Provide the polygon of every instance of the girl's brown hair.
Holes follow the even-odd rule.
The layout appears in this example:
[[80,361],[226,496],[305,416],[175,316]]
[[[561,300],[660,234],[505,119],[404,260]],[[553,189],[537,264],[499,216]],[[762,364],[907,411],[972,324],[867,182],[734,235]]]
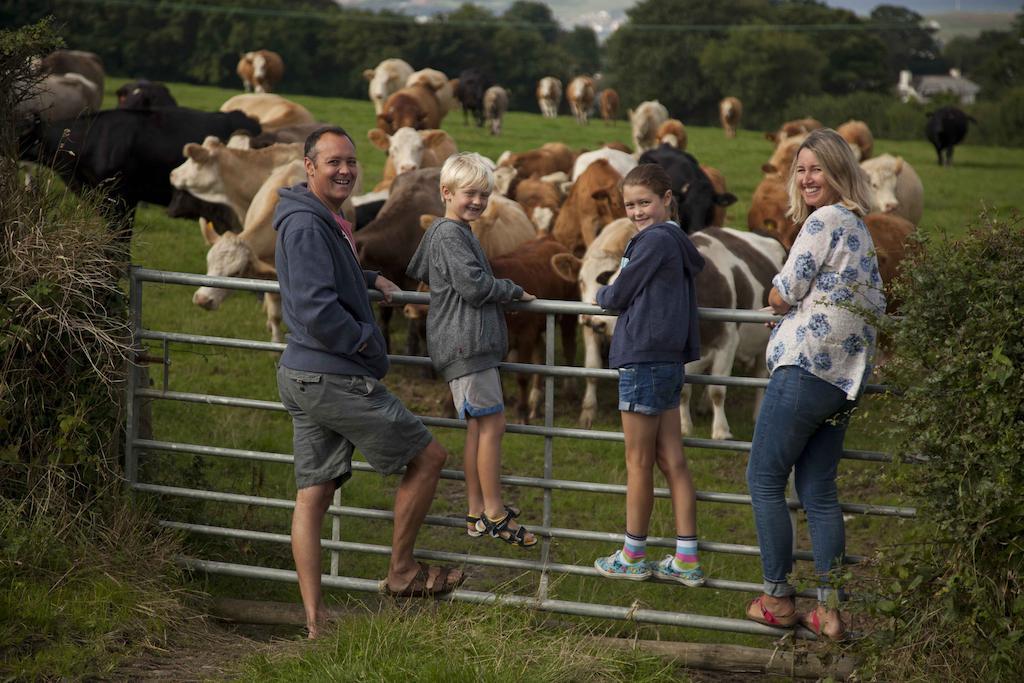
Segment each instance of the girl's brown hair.
[[800,152],[807,148],[813,151],[829,185],[840,197],[838,202],[861,217],[868,213],[870,206],[870,188],[866,175],[860,167],[848,143],[834,129],[825,128],[812,131],[799,147],[790,168],[787,190],[790,204],[787,214],[797,225],[801,225],[813,210],[804,202],[796,177],[796,170]]

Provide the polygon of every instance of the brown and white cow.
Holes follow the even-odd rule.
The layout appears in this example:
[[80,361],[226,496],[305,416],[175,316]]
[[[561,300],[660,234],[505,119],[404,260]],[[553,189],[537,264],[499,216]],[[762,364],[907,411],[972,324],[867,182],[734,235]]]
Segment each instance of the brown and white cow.
[[508,93],[503,87],[495,85],[490,87],[484,92],[483,103],[483,110],[485,119],[490,129],[491,135],[500,135],[503,122],[503,118],[508,109],[509,103],[509,98]]
[[384,104],[389,96],[403,87],[414,70],[407,62],[398,58],[383,59],[374,69],[367,69],[363,71],[363,76],[369,83],[368,89],[369,99],[373,102],[376,114],[382,114]]
[[434,90],[422,83],[411,86],[407,86],[391,94],[386,101],[382,112],[376,116],[376,127],[391,135],[404,126],[419,130],[440,128],[444,113]]
[[273,93],[260,93],[258,94],[242,94],[231,97],[221,105],[220,112],[226,112],[236,110],[242,111],[247,115],[258,120],[263,131],[273,131],[298,125],[315,123],[317,119],[303,106]]
[[52,122],[75,118],[83,114],[99,111],[103,94],[91,80],[78,73],[50,74],[33,85],[25,98],[16,105],[15,112],[18,119],[27,119],[37,115],[43,122]]
[[576,156],[568,146],[560,142],[551,142],[543,144],[540,148],[517,153],[506,151],[497,159],[498,168],[504,166],[513,168],[519,177],[544,176],[561,171],[567,174],[571,173]]
[[551,235],[574,253],[582,254],[595,239],[602,228],[617,218],[626,216],[619,184],[623,176],[605,159],[598,159],[589,165],[574,182],[555,222]]
[[[691,238],[705,259],[705,268],[697,277],[696,286],[698,306],[705,307],[755,310],[765,306],[772,278],[785,261],[785,249],[774,239],[727,228],[709,228],[693,234]],[[753,366],[757,375],[766,376],[764,352],[770,332],[763,325],[701,320],[701,358],[686,365],[686,374],[731,375],[734,362],[738,359]],[[617,274],[626,245],[637,230],[629,219],[620,219],[606,226],[588,249],[582,260],[569,256],[557,256],[552,262],[563,278],[578,281],[582,302],[594,304],[599,287],[612,281]],[[586,368],[602,367],[602,349],[613,335],[616,319],[613,315],[581,316],[584,336]],[[724,409],[726,390],[723,386],[708,386],[713,410],[712,439],[729,439],[731,434]],[[590,427],[597,413],[596,380],[588,379],[579,421],[580,426]],[[684,387],[680,413],[683,434],[693,433],[688,404],[690,392],[688,383]]]
[[541,113],[544,117],[551,118],[556,118],[559,106],[562,99],[562,84],[560,80],[554,77],[547,76],[541,79],[538,83],[536,91],[536,95]]
[[671,118],[664,121],[657,129],[656,135],[657,145],[666,144],[671,146],[681,151],[686,151],[688,144],[688,137],[685,126],[680,120]]
[[614,123],[618,116],[620,101],[618,93],[613,89],[609,88],[605,88],[601,93],[599,102],[600,106],[601,117],[605,122]]
[[260,149],[241,149],[226,145],[214,136],[208,136],[202,144],[190,143],[184,146],[183,154],[187,160],[170,173],[170,182],[175,188],[186,191],[203,201],[229,205],[243,225],[250,205],[256,194],[274,171],[280,167],[303,158],[303,143],[276,144]]
[[737,128],[739,128],[742,117],[742,102],[736,97],[729,96],[722,99],[719,104],[719,111],[720,121],[724,131],[725,136],[730,139],[735,138]]
[[647,150],[656,147],[658,143],[657,133],[660,126],[669,119],[668,110],[657,100],[643,102],[635,109],[627,110],[632,130],[633,149],[638,156]]
[[[278,190],[306,180],[304,164],[300,158],[274,170],[253,198],[241,233],[237,234],[229,232],[219,235],[210,227],[204,225],[203,234],[210,247],[207,256],[207,275],[229,277],[276,279],[275,256],[276,233],[272,224],[274,211],[278,201]],[[265,293],[262,304],[267,317],[267,327],[274,342],[283,342],[280,294]],[[193,296],[193,303],[207,310],[216,310],[232,290],[204,286],[197,289]]]
[[397,175],[428,167],[441,167],[447,158],[458,151],[455,142],[447,132],[438,129],[417,131],[408,127],[402,127],[391,136],[377,128],[368,130],[368,138],[374,146],[388,153],[384,168],[381,182],[375,186],[374,191],[387,190]]
[[[522,206],[527,215],[539,231],[550,232],[558,217],[563,202],[565,198],[560,188],[562,184],[548,175],[542,178],[532,178],[520,179],[515,184],[509,196]],[[554,175],[565,177],[563,173]]]
[[[796,227],[791,218],[786,215],[789,207],[789,197],[785,181],[779,173],[771,173],[764,176],[754,191],[747,219],[747,225],[749,229],[772,233],[785,243],[785,235],[795,235]],[[792,244],[791,240],[785,244],[787,248]]]
[[442,72],[436,69],[428,68],[413,72],[406,80],[405,87],[422,85],[434,92],[439,104],[442,118],[456,106],[458,101],[455,95],[455,89],[458,83],[458,79],[450,79]]
[[865,122],[853,119],[851,119],[842,124],[836,129],[839,134],[850,146],[859,162],[869,159],[872,156],[874,139],[869,127]]
[[262,49],[262,50],[246,52],[239,60],[236,71],[242,81],[245,92],[264,93],[272,92],[275,85],[282,79],[284,72],[284,65],[281,56],[274,51]]
[[74,73],[83,76],[96,86],[100,101],[94,103],[93,109],[99,111],[105,84],[105,72],[102,59],[96,54],[88,51],[60,49],[56,50],[40,60],[40,73],[47,75],[60,75]]
[[806,138],[808,134],[797,134],[786,138],[777,144],[768,162],[761,167],[763,172],[767,174],[777,174],[784,180],[788,179],[797,151]]
[[[479,218],[470,223],[473,233],[477,238],[485,255],[490,259],[509,253],[525,242],[532,240],[537,236],[537,230],[521,206],[517,202],[499,194],[492,194],[486,208]],[[423,214],[420,219],[421,228],[425,231],[438,216],[431,214]]]
[[569,84],[566,90],[566,97],[578,124],[587,125],[589,113],[594,101],[595,93],[593,78],[586,76],[576,76]]
[[814,130],[822,128],[823,124],[819,121],[813,118],[808,117],[806,118],[788,121],[782,124],[777,132],[769,132],[765,133],[765,138],[777,145],[788,137],[792,137],[797,135],[806,134]]
[[885,154],[861,162],[861,167],[867,175],[872,189],[872,211],[895,214],[906,219],[915,225],[919,224],[923,211],[923,185],[918,175],[912,166],[901,157]]

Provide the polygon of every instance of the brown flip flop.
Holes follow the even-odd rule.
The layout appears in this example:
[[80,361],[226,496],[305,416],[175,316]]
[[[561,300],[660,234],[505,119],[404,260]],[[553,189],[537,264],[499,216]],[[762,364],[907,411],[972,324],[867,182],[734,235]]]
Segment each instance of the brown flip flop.
[[431,577],[430,570],[434,567],[420,561],[417,573],[403,589],[395,590],[389,586],[387,579],[381,580],[380,585],[381,592],[396,598],[423,597],[445,593],[455,589],[464,581],[465,575],[459,570],[439,565],[437,574]]
[[798,622],[799,616],[795,609],[791,613],[783,615],[774,613],[765,606],[763,601],[765,596],[761,595],[750,602],[747,607],[746,616],[749,619],[758,623],[778,628],[789,628],[793,626]]

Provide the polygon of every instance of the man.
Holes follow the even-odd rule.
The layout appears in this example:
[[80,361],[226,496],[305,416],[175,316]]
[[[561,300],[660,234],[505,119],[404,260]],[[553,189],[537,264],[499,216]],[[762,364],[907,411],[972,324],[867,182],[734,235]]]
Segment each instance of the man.
[[292,546],[310,639],[317,637],[325,616],[321,593],[320,527],[335,490],[351,476],[351,454],[357,447],[375,470],[387,475],[405,468],[395,499],[392,556],[382,590],[395,596],[419,596],[447,592],[458,586],[465,576],[458,570],[415,562],[413,555],[414,540],[432,501],[447,453],[414,415],[379,382],[389,368],[383,336],[375,322],[366,287],[376,288],[388,300],[399,287],[378,273],[360,269],[349,224],[341,216],[342,204],[352,191],[358,172],[354,142],[342,128],[325,126],[311,133],[304,146],[307,182],[281,190],[273,224],[277,231],[276,263],[285,320],[290,331],[277,373],[280,396],[293,419],[296,484],[298,489],[292,523]]

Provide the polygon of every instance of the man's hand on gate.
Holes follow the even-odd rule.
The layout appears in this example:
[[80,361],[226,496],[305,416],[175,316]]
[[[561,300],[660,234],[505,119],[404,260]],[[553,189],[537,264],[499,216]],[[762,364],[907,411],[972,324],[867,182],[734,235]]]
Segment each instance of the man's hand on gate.
[[378,275],[374,283],[374,288],[381,292],[383,294],[384,302],[391,303],[393,293],[401,291],[400,287],[382,275]]

